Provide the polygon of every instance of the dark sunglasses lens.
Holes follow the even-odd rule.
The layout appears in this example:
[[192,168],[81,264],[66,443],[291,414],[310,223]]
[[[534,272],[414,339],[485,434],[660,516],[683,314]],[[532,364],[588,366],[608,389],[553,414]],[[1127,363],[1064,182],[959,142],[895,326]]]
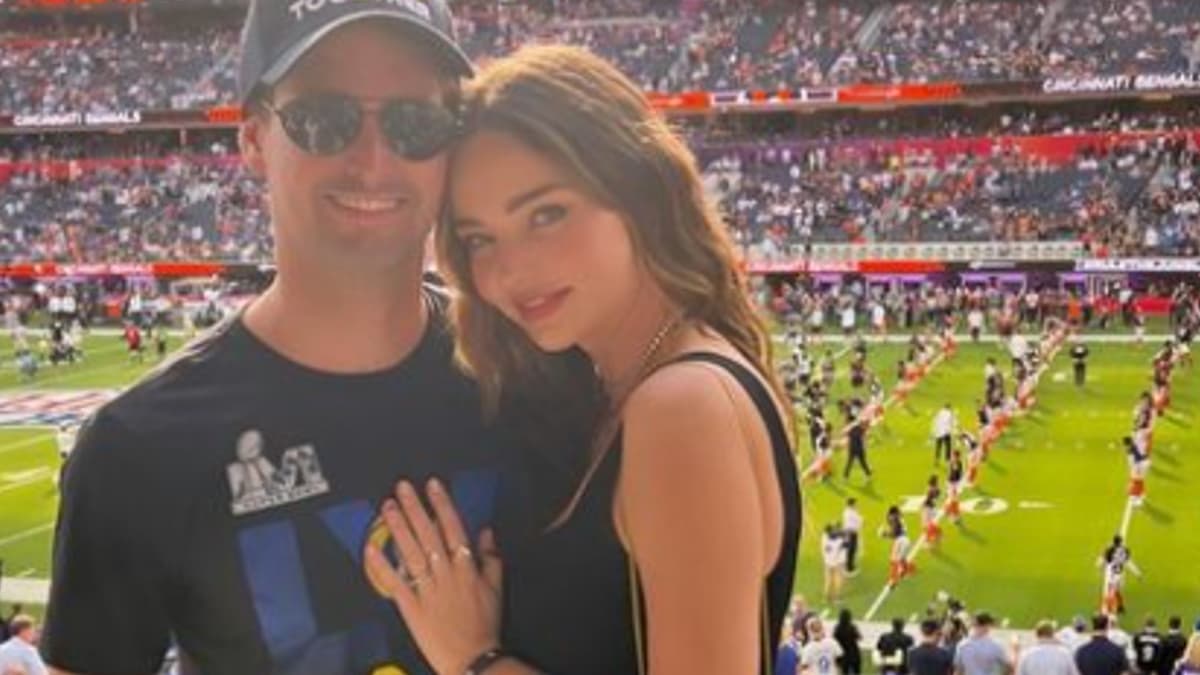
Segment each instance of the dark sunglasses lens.
[[386,106],[380,116],[381,127],[394,153],[408,159],[418,161],[430,159],[445,149],[454,138],[457,127],[455,115],[442,106],[430,102],[394,101]]
[[286,133],[299,147],[310,153],[320,155],[331,155],[342,151],[352,143],[359,132],[362,119],[361,108],[351,99],[334,96],[321,96],[297,99],[282,107],[279,115]]

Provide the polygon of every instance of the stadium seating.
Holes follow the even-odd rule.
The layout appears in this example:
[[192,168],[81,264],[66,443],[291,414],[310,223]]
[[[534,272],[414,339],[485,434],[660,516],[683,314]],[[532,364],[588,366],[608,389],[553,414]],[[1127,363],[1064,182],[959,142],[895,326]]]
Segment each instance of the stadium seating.
[[[459,11],[460,32],[469,53],[480,62],[509,52],[522,44],[551,41],[584,45],[615,62],[648,90],[777,88],[867,81],[1000,80],[1110,73],[1195,71],[1200,61],[1200,4],[1187,0],[1087,0],[1065,3],[1053,0],[911,0],[890,2],[866,0],[725,0],[696,4],[656,0],[588,1],[558,5],[559,14],[547,15],[541,3],[531,1],[505,3],[464,2]],[[235,12],[205,25],[173,25],[169,19],[149,23],[136,34],[110,28],[100,31],[77,28],[31,35],[0,32],[0,113],[202,107],[233,99],[237,24]]]

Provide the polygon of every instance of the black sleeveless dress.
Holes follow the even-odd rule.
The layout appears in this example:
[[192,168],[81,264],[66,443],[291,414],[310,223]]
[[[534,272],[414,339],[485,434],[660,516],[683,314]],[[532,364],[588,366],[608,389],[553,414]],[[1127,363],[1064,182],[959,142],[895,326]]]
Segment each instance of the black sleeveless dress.
[[[516,656],[549,675],[637,675],[639,671],[628,558],[618,538],[613,521],[614,495],[621,462],[622,439],[619,434],[587,487],[569,521],[546,533],[544,520],[530,524],[535,505],[545,501],[535,475],[516,466],[503,483],[496,521],[497,537],[505,562],[505,579],[502,645]],[[742,364],[715,353],[687,353],[671,363],[688,361],[712,363],[729,372],[747,392],[765,422],[770,437],[784,511],[783,544],[779,560],[765,581],[766,625],[762,626],[768,647],[765,659],[772,659],[792,592],[801,526],[801,509],[797,474],[787,434],[773,399],[758,378]],[[763,663],[762,673],[770,673],[770,663]]]

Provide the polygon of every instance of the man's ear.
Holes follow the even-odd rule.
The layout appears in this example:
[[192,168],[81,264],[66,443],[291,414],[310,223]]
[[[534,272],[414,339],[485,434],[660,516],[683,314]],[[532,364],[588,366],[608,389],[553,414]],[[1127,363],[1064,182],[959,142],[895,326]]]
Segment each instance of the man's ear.
[[265,178],[266,169],[264,155],[262,149],[262,136],[264,129],[264,119],[253,111],[248,111],[246,117],[239,127],[238,139],[240,151],[244,163],[253,175],[259,178]]

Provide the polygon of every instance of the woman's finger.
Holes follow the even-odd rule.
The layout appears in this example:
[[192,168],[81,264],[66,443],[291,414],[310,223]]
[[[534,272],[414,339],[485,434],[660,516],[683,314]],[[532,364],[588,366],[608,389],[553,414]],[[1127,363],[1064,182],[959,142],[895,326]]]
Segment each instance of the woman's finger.
[[389,499],[384,502],[382,509],[384,520],[390,532],[400,563],[409,581],[420,584],[431,582],[432,571],[424,550],[413,533],[400,505],[395,500]]
[[469,561],[473,558],[469,540],[454,502],[442,483],[435,478],[429,482],[427,490],[442,538],[446,545],[446,549],[455,563],[461,563]]
[[482,561],[482,573],[486,581],[492,589],[497,591],[502,587],[503,573],[502,559],[496,543],[493,531],[489,527],[481,533],[479,540],[479,550]]
[[435,573],[446,561],[447,555],[446,547],[438,531],[412,485],[406,481],[402,481],[397,490],[397,495],[402,511],[429,565],[430,570]]
[[388,594],[405,617],[406,621],[410,620],[412,613],[418,608],[419,602],[416,590],[406,582],[378,548],[368,545],[363,553],[370,577],[382,583]]

